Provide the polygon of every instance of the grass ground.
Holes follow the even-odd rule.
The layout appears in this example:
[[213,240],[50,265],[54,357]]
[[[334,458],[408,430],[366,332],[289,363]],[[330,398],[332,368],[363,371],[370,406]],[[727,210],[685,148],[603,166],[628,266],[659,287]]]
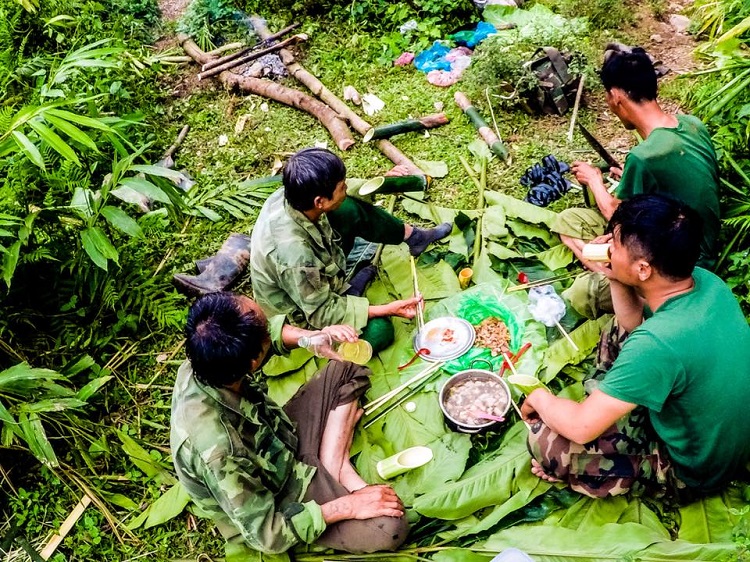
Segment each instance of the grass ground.
[[[197,83],[193,77],[198,67],[190,66],[165,75],[158,87],[173,93],[156,128],[160,145],[168,147],[183,124],[190,124],[191,131],[177,155],[177,168],[185,168],[196,180],[195,190],[220,190],[244,180],[271,174],[277,161],[302,148],[321,142],[333,145],[325,129],[308,114],[256,97],[227,92],[216,83]],[[303,22],[302,29],[312,37],[298,55],[307,68],[340,96],[344,85],[354,85],[360,93],[373,92],[387,103],[384,110],[369,120],[375,125],[435,112],[438,103],[452,120],[449,125],[430,131],[429,136],[413,133],[395,138],[393,142],[412,159],[445,161],[449,174],[433,183],[427,195],[435,204],[459,208],[475,207],[477,190],[466,174],[458,158],[471,158],[466,146],[476,138],[476,132],[453,103],[453,94],[462,84],[444,90],[428,84],[421,72],[381,64],[382,46],[377,36],[352,28],[331,29],[319,22]],[[180,334],[154,334],[135,347],[125,346],[115,371],[119,378],[104,407],[110,414],[101,421],[140,439],[155,461],[168,466],[168,426],[171,385],[182,353]],[[163,525],[146,530],[139,529],[121,545],[99,512],[89,508],[53,560],[144,560],[195,559],[201,552],[221,553],[221,542],[209,524],[186,513]],[[488,187],[520,198],[526,194],[517,181],[526,168],[550,152],[562,160],[597,159],[577,133],[572,144],[565,142],[569,117],[537,117],[518,110],[504,110],[496,113],[499,132],[511,150],[512,160],[508,165],[496,160],[489,165]],[[162,262],[161,273],[166,281],[172,273],[190,271],[193,260],[215,252],[229,232],[251,230],[255,215],[249,212],[246,217],[213,223],[205,219],[187,218],[152,266]],[[42,538],[65,518],[80,494],[56,481],[45,469],[36,481],[12,498],[10,509],[35,509],[25,535]],[[620,158],[635,141],[606,110],[600,87],[590,83],[579,118]],[[105,467],[110,476],[102,479],[107,491],[128,496],[143,507],[165,490],[124,459]],[[352,177],[367,177],[386,171],[391,163],[372,146],[359,143],[342,156]],[[601,31],[592,38],[589,48],[593,59],[609,39],[648,39],[660,22],[645,14],[640,26],[614,32]],[[551,208],[557,210],[580,203],[580,194],[573,191]],[[474,99],[489,120],[486,99]],[[247,119],[243,131],[235,134],[235,125],[239,119]],[[280,17],[270,25],[275,30],[287,23]],[[229,137],[226,146],[218,145],[221,134]],[[638,9],[650,14],[651,4],[642,4]],[[18,551],[8,559],[21,560],[24,555]],[[397,208],[401,217],[420,222]],[[248,289],[247,278],[238,287]]]

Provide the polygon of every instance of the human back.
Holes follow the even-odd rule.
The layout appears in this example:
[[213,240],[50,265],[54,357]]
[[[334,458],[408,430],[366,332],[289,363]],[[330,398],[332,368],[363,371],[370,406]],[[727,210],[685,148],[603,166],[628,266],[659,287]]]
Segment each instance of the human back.
[[677,115],[677,126],[672,128],[660,127],[654,129],[645,141],[633,148],[627,158],[623,174],[617,189],[617,198],[626,199],[639,194],[662,194],[679,200],[698,212],[703,222],[703,240],[701,246],[701,266],[712,266],[720,228],[718,163],[709,133],[701,121],[697,117],[686,115]]

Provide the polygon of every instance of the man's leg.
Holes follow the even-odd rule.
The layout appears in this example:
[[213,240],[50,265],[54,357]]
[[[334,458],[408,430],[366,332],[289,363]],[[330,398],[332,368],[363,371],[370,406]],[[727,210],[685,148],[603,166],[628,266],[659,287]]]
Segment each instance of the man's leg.
[[[348,494],[351,488],[355,488],[364,483],[351,466],[348,455],[355,424],[359,417],[358,400],[369,387],[369,369],[352,364],[332,361],[283,407],[292,420],[296,422],[299,436],[298,457],[301,461],[318,468],[305,496],[305,501],[314,500],[319,503],[325,503]],[[328,547],[355,553],[393,550],[403,543],[408,533],[408,524],[405,518],[379,517],[366,520],[348,520],[331,525],[315,543]]]
[[370,242],[394,245],[406,242],[412,255],[420,255],[429,244],[448,235],[453,227],[448,222],[431,229],[423,229],[406,224],[383,209],[361,200],[353,197],[347,197],[339,208],[326,214],[332,227],[341,237],[341,245],[347,256],[354,246],[355,238],[359,236]]
[[541,422],[532,425],[528,442],[529,450],[533,458],[547,475],[565,482],[574,490],[592,497],[604,497],[626,493],[638,482],[643,480],[660,481],[664,470],[659,461],[658,450],[649,428],[646,410],[637,409],[630,415],[620,420],[594,441],[582,445],[573,442],[558,434]]

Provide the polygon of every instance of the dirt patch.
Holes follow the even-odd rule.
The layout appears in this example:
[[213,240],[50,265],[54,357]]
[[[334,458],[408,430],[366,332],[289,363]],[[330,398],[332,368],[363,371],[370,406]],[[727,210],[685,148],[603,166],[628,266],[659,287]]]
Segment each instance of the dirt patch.
[[159,7],[160,7],[163,19],[167,21],[175,21],[183,14],[190,0],[159,0]]

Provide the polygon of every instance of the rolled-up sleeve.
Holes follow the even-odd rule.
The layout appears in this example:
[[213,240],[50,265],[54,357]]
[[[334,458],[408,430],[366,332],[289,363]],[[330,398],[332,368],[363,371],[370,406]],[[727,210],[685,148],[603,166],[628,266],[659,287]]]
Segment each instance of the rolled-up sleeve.
[[320,506],[313,501],[302,503],[294,502],[281,506],[277,505],[275,496],[262,484],[258,474],[259,469],[248,459],[241,457],[220,457],[201,464],[201,478],[220,507],[239,531],[245,541],[251,548],[266,553],[280,553],[301,542],[311,544],[322,534],[326,527]]

